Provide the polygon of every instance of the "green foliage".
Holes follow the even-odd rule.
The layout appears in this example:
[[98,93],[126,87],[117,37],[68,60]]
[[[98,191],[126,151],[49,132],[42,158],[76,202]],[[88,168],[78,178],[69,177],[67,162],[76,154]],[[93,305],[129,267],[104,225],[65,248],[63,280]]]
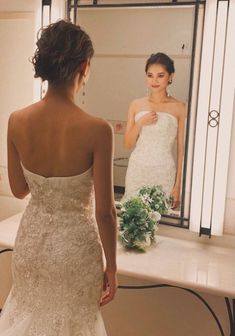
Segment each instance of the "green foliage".
[[153,211],[158,211],[161,215],[165,213],[169,210],[170,204],[170,200],[166,195],[161,186],[153,186],[151,187],[144,187],[139,191],[139,195],[140,195],[144,198],[145,202],[147,202]]
[[141,197],[137,196],[131,198],[122,204],[120,219],[120,240],[124,247],[128,248],[132,248],[136,249],[140,251],[145,251],[145,248],[149,246],[154,239],[155,229],[157,222],[154,218],[151,217],[152,214],[151,209],[148,204],[143,201]]
[[156,229],[162,214],[166,213],[170,205],[170,201],[160,186],[155,186],[151,187],[143,187],[136,197],[132,197],[126,201],[119,203],[120,229],[120,240],[123,246],[128,249],[134,249],[144,253],[147,247],[149,247],[154,240]]

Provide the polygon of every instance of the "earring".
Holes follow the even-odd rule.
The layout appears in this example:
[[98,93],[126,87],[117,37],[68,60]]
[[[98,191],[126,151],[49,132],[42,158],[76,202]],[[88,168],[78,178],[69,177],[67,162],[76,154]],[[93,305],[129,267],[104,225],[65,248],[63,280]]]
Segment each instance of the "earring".
[[83,84],[82,95],[82,103],[84,106],[85,102],[85,82],[83,82],[82,86]]
[[[167,97],[170,97],[170,91],[169,86],[168,86],[167,91]],[[173,84],[172,83],[172,79],[168,81],[168,85],[169,85]]]
[[167,91],[167,97],[170,97],[170,90],[168,86]]
[[149,88],[147,86],[146,91],[146,95],[149,96],[150,94]]

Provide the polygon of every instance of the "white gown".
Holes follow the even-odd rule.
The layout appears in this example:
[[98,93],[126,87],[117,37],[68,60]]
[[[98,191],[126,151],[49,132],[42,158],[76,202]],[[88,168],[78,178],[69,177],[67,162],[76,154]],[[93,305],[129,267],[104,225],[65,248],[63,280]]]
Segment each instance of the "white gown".
[[102,318],[99,303],[102,291],[103,279],[103,268],[102,247],[95,218],[94,197],[92,167],[82,174],[69,177],[51,177],[47,178],[29,171],[23,168],[25,176],[31,192],[31,199],[22,218],[16,239],[12,262],[13,280],[13,287],[3,308],[0,320],[0,336],[107,336]]
[[[155,124],[144,126],[141,131],[134,150],[133,151],[130,156],[125,180],[125,193],[122,200],[123,202],[130,197],[137,195],[140,189],[145,186],[161,185],[166,194],[169,196],[174,186],[176,175],[176,165],[173,151],[176,139],[178,126],[177,118],[171,114],[164,112],[157,112],[158,116],[158,120]],[[139,119],[151,111],[139,111],[135,117],[135,122]]]

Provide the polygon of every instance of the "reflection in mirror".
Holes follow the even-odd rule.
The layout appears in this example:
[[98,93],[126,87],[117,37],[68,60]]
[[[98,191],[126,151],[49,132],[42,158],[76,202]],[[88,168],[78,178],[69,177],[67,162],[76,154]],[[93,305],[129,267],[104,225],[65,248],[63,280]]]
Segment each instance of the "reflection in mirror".
[[[168,87],[172,84],[175,71],[173,59],[163,53],[157,53],[150,56],[146,62],[145,71],[147,80],[146,85],[149,92],[143,97],[135,100],[131,103],[128,114],[128,120],[125,135],[125,145],[128,149],[136,146],[129,159],[125,182],[125,191],[124,200],[137,195],[143,187],[159,186],[171,200],[171,208],[176,210],[179,206],[181,185],[182,165],[184,149],[184,134],[186,111],[184,103],[171,96]],[[175,145],[177,139],[177,147]]]
[[[187,139],[187,124],[191,111],[185,112],[189,99],[191,75],[192,49],[194,39],[195,6],[172,6],[109,8],[85,8],[79,7],[77,13],[77,23],[86,29],[94,43],[95,55],[91,64],[92,76],[84,91],[78,98],[78,103],[84,102],[84,108],[93,114],[104,118],[110,121],[114,127],[115,139],[114,179],[117,200],[124,199],[144,185],[162,185],[163,189],[172,199],[172,207],[165,217],[168,222],[177,224],[177,218],[186,219],[180,222],[187,226],[187,220],[189,209],[191,173],[186,172],[184,158],[185,139]],[[159,52],[164,54],[164,61],[155,60]],[[196,120],[191,115],[191,128]],[[146,62],[149,58],[150,62],[146,70]],[[189,148],[193,137],[193,131],[189,143]],[[192,155],[186,155],[191,159]]]

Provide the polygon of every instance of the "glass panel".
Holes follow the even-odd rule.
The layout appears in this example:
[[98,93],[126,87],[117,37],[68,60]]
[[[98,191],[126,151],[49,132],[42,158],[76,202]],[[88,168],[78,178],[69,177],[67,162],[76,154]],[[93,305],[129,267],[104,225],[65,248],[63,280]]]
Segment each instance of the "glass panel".
[[[194,6],[176,6],[164,7],[112,8],[78,8],[77,23],[89,33],[94,44],[95,55],[91,63],[91,76],[86,86],[84,109],[95,115],[100,116],[110,121],[114,127],[115,135],[114,183],[119,192],[124,190],[127,167],[132,151],[125,149],[123,145],[124,133],[127,120],[127,111],[131,101],[137,98],[146,96],[146,83],[145,64],[147,59],[152,53],[163,52],[173,58],[176,71],[173,82],[170,86],[170,95],[180,101],[188,103],[190,80],[190,73],[192,57],[192,48],[195,10]],[[185,212],[188,218],[189,211],[191,176],[191,163],[193,152],[193,129],[190,129],[192,135],[189,140],[189,159],[187,171],[187,178],[182,174],[182,180],[186,178],[186,193],[183,198]],[[167,223],[174,223],[179,225],[181,206],[171,209],[165,219]],[[177,136],[173,145],[171,155],[177,167]],[[76,102],[81,105],[82,99],[80,94]],[[193,127],[195,122],[194,114],[191,118]],[[163,151],[161,159],[164,163],[165,154]]]

